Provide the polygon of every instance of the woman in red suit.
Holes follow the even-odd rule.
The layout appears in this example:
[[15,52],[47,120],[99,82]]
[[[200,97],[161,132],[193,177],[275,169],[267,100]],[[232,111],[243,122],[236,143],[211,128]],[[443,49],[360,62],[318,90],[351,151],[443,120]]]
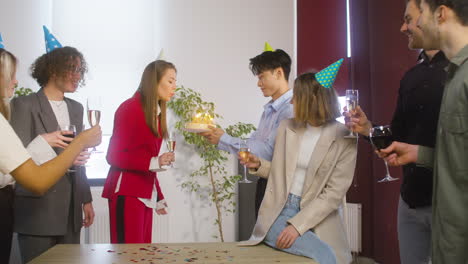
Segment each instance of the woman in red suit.
[[166,214],[166,203],[159,184],[156,171],[160,170],[162,165],[170,165],[175,159],[174,154],[169,152],[159,155],[162,141],[167,135],[166,116],[166,103],[174,94],[176,87],[176,68],[172,63],[161,60],[157,60],[148,64],[143,73],[139,87],[134,96],[121,104],[115,114],[113,134],[111,138],[107,155],[107,161],[111,166],[104,187],[102,196],[108,199],[109,207],[111,243],[151,243],[153,209],[159,214]]

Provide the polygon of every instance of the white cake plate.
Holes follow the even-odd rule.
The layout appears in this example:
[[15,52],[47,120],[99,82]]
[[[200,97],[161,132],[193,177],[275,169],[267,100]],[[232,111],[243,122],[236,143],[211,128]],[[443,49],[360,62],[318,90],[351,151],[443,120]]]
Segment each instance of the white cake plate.
[[206,132],[210,131],[210,129],[196,128],[183,128],[182,130],[189,132],[196,133]]

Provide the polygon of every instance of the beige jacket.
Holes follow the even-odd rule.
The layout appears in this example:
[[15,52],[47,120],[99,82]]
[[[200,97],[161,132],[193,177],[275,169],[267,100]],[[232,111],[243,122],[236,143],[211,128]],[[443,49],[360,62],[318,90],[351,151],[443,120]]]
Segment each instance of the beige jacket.
[[[288,221],[298,230],[301,235],[310,229],[322,240],[333,248],[339,264],[347,264],[351,262],[351,256],[344,225],[338,211],[352,182],[355,168],[357,148],[356,140],[343,138],[349,131],[340,123],[334,121],[324,125],[322,133],[311,156],[304,183],[299,213]],[[259,170],[250,172],[260,177],[269,178],[264,198],[259,211],[259,215],[250,240],[238,243],[241,245],[255,245],[263,241],[268,231],[282,210],[286,203],[292,183],[297,162],[300,145],[306,128],[295,123],[292,119],[282,121],[278,129],[272,163],[262,159]]]

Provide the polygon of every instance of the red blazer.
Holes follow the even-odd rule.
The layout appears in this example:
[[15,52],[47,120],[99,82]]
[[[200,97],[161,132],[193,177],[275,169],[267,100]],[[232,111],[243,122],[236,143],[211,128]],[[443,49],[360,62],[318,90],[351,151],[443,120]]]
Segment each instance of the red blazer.
[[[113,134],[110,140],[107,156],[107,161],[111,165],[103,190],[102,197],[106,198],[110,198],[116,195],[130,196],[149,199],[151,196],[154,183],[158,192],[158,201],[165,198],[160,188],[156,173],[149,171],[151,158],[159,155],[159,151],[162,143],[162,138],[156,137],[146,123],[144,114],[140,99],[140,94],[138,91],[134,96],[121,104],[115,113]],[[122,172],[122,176],[119,191],[115,194],[116,185]]]

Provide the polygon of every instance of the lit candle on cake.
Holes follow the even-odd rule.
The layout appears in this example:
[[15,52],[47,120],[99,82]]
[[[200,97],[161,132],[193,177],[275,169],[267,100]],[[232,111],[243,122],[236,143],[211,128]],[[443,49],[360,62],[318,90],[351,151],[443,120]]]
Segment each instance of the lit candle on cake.
[[192,119],[190,123],[186,123],[185,127],[187,131],[192,132],[203,132],[208,131],[210,126],[214,127],[213,116],[210,115],[209,112],[205,111],[196,111],[193,116],[192,114]]

